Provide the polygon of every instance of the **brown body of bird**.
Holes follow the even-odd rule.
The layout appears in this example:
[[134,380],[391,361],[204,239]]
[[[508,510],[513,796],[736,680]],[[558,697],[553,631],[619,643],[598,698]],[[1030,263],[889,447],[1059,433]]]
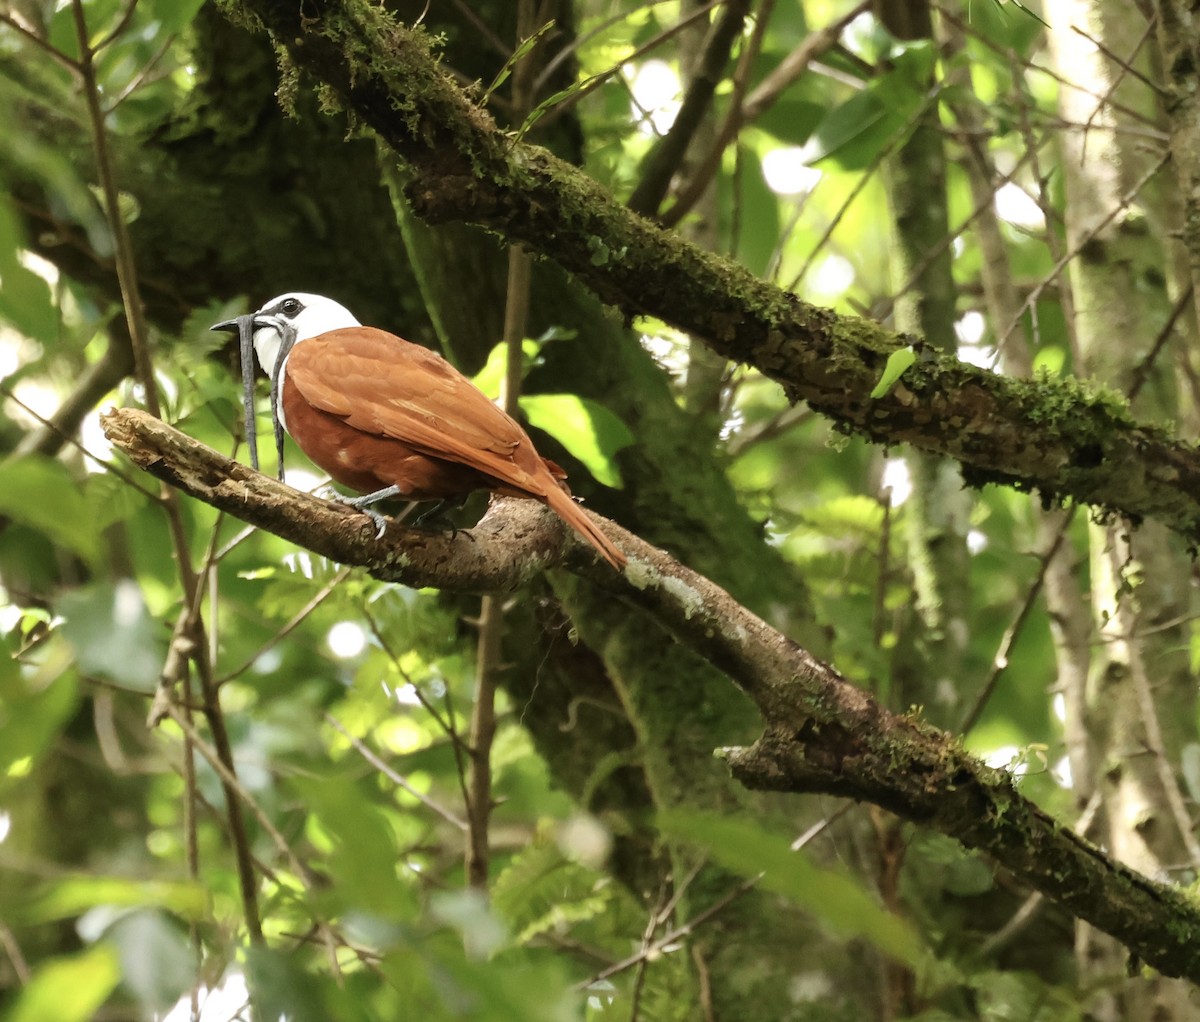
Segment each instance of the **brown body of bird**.
[[476,489],[537,500],[551,508],[618,570],[627,559],[571,497],[561,467],[539,455],[522,427],[441,356],[382,330],[360,325],[342,305],[322,296],[294,292],[272,300],[256,313],[220,324],[212,329],[250,328],[260,363],[272,379],[280,422],[306,455],[340,484],[365,495],[347,502],[365,511],[373,502],[395,496],[415,500],[457,501]]

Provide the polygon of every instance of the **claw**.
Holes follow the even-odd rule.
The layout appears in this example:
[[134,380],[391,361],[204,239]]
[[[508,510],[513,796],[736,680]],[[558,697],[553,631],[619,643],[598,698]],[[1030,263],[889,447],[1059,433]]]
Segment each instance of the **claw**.
[[363,506],[357,509],[368,517],[376,526],[376,533],[375,537],[377,540],[382,539],[387,529],[389,523],[389,519],[383,515]]
[[399,487],[392,486],[367,494],[356,497],[348,497],[328,487],[323,496],[333,501],[354,508],[368,517],[376,526],[376,539],[381,539],[386,532],[389,522],[388,518],[370,508],[371,504],[398,496],[400,492]]

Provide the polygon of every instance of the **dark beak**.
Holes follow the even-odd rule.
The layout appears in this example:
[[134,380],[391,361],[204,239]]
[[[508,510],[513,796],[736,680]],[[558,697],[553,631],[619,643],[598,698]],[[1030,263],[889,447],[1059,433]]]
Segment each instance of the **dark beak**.
[[259,470],[256,429],[253,404],[255,377],[253,343],[255,324],[255,314],[250,313],[213,325],[210,330],[217,331],[236,332],[239,336],[239,353],[243,386],[243,404],[245,435],[249,449],[252,468]]

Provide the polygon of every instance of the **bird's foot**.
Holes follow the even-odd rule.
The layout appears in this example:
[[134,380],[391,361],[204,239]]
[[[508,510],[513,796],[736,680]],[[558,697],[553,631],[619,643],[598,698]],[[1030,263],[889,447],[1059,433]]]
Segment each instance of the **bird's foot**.
[[376,539],[383,538],[390,520],[385,516],[371,509],[369,505],[398,496],[401,492],[398,486],[392,486],[374,492],[356,497],[348,497],[329,487],[322,495],[327,499],[351,507],[367,516],[376,526]]
[[[447,498],[434,501],[431,505],[413,520],[412,527],[422,529],[426,531],[450,531],[452,540],[462,531],[450,516],[464,505],[470,494],[465,494],[458,497]],[[470,532],[464,533],[470,537]]]

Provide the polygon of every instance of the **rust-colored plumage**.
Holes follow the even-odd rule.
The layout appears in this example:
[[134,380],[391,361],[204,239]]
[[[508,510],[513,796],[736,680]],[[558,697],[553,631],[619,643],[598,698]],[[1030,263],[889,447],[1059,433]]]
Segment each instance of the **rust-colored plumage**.
[[[255,343],[268,374],[274,372],[276,359],[283,357],[279,394],[283,423],[304,453],[337,482],[364,494],[395,486],[399,494],[414,500],[453,500],[479,489],[538,500],[551,508],[619,570],[626,562],[625,557],[570,496],[560,467],[539,456],[523,428],[439,355],[384,331],[360,325],[336,303],[318,296],[295,294],[275,299],[255,315]],[[264,352],[267,325],[281,322],[296,332],[295,344]],[[322,302],[345,314],[341,319],[325,312]],[[305,336],[305,329],[327,328]]]

